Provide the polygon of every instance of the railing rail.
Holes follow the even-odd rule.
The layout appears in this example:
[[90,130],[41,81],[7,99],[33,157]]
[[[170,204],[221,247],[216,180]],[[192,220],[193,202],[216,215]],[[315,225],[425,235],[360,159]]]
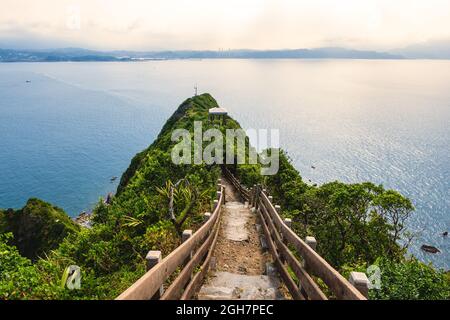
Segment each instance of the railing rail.
[[[320,278],[334,294],[337,299],[352,300],[366,300],[363,294],[359,291],[327,262],[310,246],[306,243],[287,225],[280,215],[269,197],[266,193],[260,186],[256,186],[250,191],[243,186],[241,184],[225,166],[223,172],[233,185],[242,195],[247,200],[256,208],[260,218],[262,227],[269,249],[283,281],[294,299],[304,299],[325,300],[328,298],[319,287],[313,278],[315,276]],[[300,285],[297,285],[289,273],[289,269],[294,273]],[[288,248],[292,246],[295,250],[295,254]],[[302,263],[297,259],[296,254],[301,257]]]
[[[290,227],[280,214],[280,207],[273,204],[272,199],[260,186],[253,186],[252,190],[242,185],[239,181],[225,166],[223,171],[225,176],[243,197],[247,201],[256,209],[267,244],[270,253],[284,283],[294,299],[328,300],[328,298],[315,281],[316,277],[320,278],[337,299],[367,300],[363,294],[348,281],[331,266],[315,251],[315,247],[302,240]],[[222,205],[225,201],[225,189],[219,178],[218,191],[218,199],[214,201],[213,213],[205,213],[206,222],[194,233],[187,232],[183,243],[166,257],[160,261],[160,251],[156,256],[159,260],[149,265],[150,269],[137,281],[119,296],[116,300],[139,300],[160,299],[165,300],[182,299],[191,299],[200,288],[209,268],[211,258],[218,238]],[[168,278],[178,269],[178,274],[164,292],[163,288]]]
[[[221,208],[225,200],[225,187],[222,184],[218,193],[218,199],[212,213],[204,224],[190,237],[161,261],[154,266],[130,287],[115,299],[118,300],[149,300],[157,296],[159,291],[171,274],[181,267],[181,272],[162,295],[160,299],[189,299],[193,295],[206,274],[209,266],[209,261],[216,242],[219,228]],[[194,274],[193,273],[196,268],[202,262],[201,270]]]
[[225,167],[224,168],[223,172],[226,177],[233,185],[237,190],[244,198],[247,201],[251,201],[252,194],[251,191],[241,184],[239,180]]

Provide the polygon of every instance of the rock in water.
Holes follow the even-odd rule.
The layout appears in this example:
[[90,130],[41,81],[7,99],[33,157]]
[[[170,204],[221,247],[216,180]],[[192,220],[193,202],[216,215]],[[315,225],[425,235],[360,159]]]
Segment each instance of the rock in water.
[[92,220],[92,215],[91,213],[83,212],[79,214],[80,215],[73,220],[79,225],[83,227],[90,228],[92,227],[92,223],[91,218]]
[[426,252],[435,254],[436,253],[440,253],[441,251],[437,248],[433,246],[426,245],[422,245],[421,248],[422,250]]

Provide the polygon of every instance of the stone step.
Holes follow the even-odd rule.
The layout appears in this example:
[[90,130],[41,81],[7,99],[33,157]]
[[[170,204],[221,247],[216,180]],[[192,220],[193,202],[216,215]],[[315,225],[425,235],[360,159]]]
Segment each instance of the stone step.
[[246,223],[251,215],[249,209],[245,207],[243,203],[237,202],[227,202],[225,205],[228,214],[226,216],[224,220],[224,225],[225,235],[228,240],[237,241],[239,242],[248,240],[248,231],[246,227]]
[[198,299],[201,300],[274,300],[284,299],[279,290],[280,283],[277,277],[264,275],[244,275],[225,272],[216,272],[202,288],[198,294]]

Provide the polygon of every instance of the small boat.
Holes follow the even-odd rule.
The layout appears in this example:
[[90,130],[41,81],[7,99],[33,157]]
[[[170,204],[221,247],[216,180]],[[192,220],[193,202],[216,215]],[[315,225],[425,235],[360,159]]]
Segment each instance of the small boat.
[[442,235],[445,237],[449,236],[448,235],[448,231],[444,232]]
[[31,83],[31,80],[26,80],[26,83]]
[[109,180],[112,182],[116,181],[118,178],[119,177],[114,176]]
[[315,166],[311,166],[312,169],[316,169],[316,167]]
[[426,252],[435,254],[436,253],[440,253],[441,251],[437,248],[433,246],[426,245],[422,245],[421,248],[422,250]]

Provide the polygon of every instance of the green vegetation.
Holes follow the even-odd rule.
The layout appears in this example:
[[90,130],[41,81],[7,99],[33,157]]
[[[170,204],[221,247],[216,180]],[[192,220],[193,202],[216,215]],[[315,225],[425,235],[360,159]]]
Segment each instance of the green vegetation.
[[[193,131],[194,121],[202,121],[204,130],[212,126],[224,132],[226,127],[222,123],[208,123],[208,109],[219,106],[208,93],[185,101],[168,120],[157,138],[151,146],[134,157],[129,167],[121,178],[117,193],[108,206],[100,200],[93,213],[93,227],[89,229],[84,228],[78,232],[71,232],[56,248],[52,245],[45,248],[45,256],[33,263],[19,255],[15,246],[17,240],[5,236],[1,237],[2,254],[1,258],[9,268],[5,270],[0,278],[0,298],[19,299],[111,299],[117,296],[145,273],[145,256],[149,250],[161,250],[164,256],[174,250],[180,243],[180,233],[185,229],[196,229],[200,224],[203,212],[210,210],[216,191],[216,183],[221,173],[219,165],[174,165],[171,159],[171,151],[175,143],[171,141],[172,130],[182,128]],[[77,265],[82,269],[81,290],[68,290],[61,287],[60,282],[65,270],[70,265]],[[239,128],[239,124],[229,118],[226,123],[227,128]],[[17,280],[21,285],[12,290]],[[4,225],[10,227],[8,221]]]
[[[218,105],[208,93],[185,100],[168,120],[153,144],[133,158],[129,167],[121,178],[117,193],[107,205],[101,199],[93,212],[93,228],[78,228],[62,210],[36,199],[31,199],[23,209],[0,211],[0,299],[113,299],[145,273],[145,255],[150,250],[161,250],[165,256],[180,244],[180,233],[185,229],[196,229],[200,225],[203,212],[210,210],[216,190],[216,182],[221,172],[218,164],[175,165],[170,158],[174,143],[171,138],[173,130],[182,128],[193,132],[194,121],[203,121],[203,130],[214,127],[224,133],[227,128],[240,129],[239,123],[228,117],[226,123],[207,122],[208,110]],[[409,237],[404,223],[414,209],[410,201],[398,193],[370,183],[348,184],[333,182],[318,186],[306,185],[285,152],[280,153],[280,171],[276,175],[263,177],[260,173],[260,165],[241,164],[228,167],[246,185],[263,184],[274,197],[275,202],[281,205],[285,216],[293,219],[293,228],[300,236],[313,235],[318,241],[318,252],[345,276],[352,270],[364,270],[371,264],[379,265],[382,271],[382,290],[371,290],[371,299],[444,299],[450,297],[450,287],[447,275],[414,259],[404,258]],[[60,285],[66,268],[74,264],[82,268],[81,290],[69,290]],[[241,152],[235,144],[236,152]]]
[[9,209],[5,211],[0,211],[0,233],[6,233],[10,232],[15,236],[11,243],[16,246],[20,254],[33,260],[51,250],[56,248],[65,237],[70,233],[75,233],[80,230],[79,226],[72,221],[63,210],[38,199],[30,199],[22,209],[18,210]]
[[414,208],[410,200],[393,190],[387,190],[381,186],[369,182],[350,184],[335,181],[319,186],[311,186],[305,183],[285,152],[281,151],[279,171],[276,175],[254,178],[254,171],[245,166],[236,171],[241,180],[261,181],[274,198],[274,202],[281,205],[283,215],[292,219],[293,227],[297,234],[303,238],[308,235],[313,236],[318,240],[317,251],[333,266],[347,277],[350,271],[358,270],[365,272],[369,265],[378,265],[381,270],[381,290],[371,290],[370,297],[374,299],[450,299],[450,282],[444,271],[438,270],[415,259],[405,257],[406,250],[412,236],[406,230],[405,222],[413,212]]
[[445,300],[450,298],[450,288],[448,275],[446,273],[437,271],[430,265],[425,264],[414,258],[404,260],[400,262],[394,262],[386,258],[376,260],[374,264],[379,266],[382,271],[381,280],[381,290],[371,290],[370,295],[370,299],[393,299],[397,300],[402,299],[415,300],[419,299],[438,300]]

